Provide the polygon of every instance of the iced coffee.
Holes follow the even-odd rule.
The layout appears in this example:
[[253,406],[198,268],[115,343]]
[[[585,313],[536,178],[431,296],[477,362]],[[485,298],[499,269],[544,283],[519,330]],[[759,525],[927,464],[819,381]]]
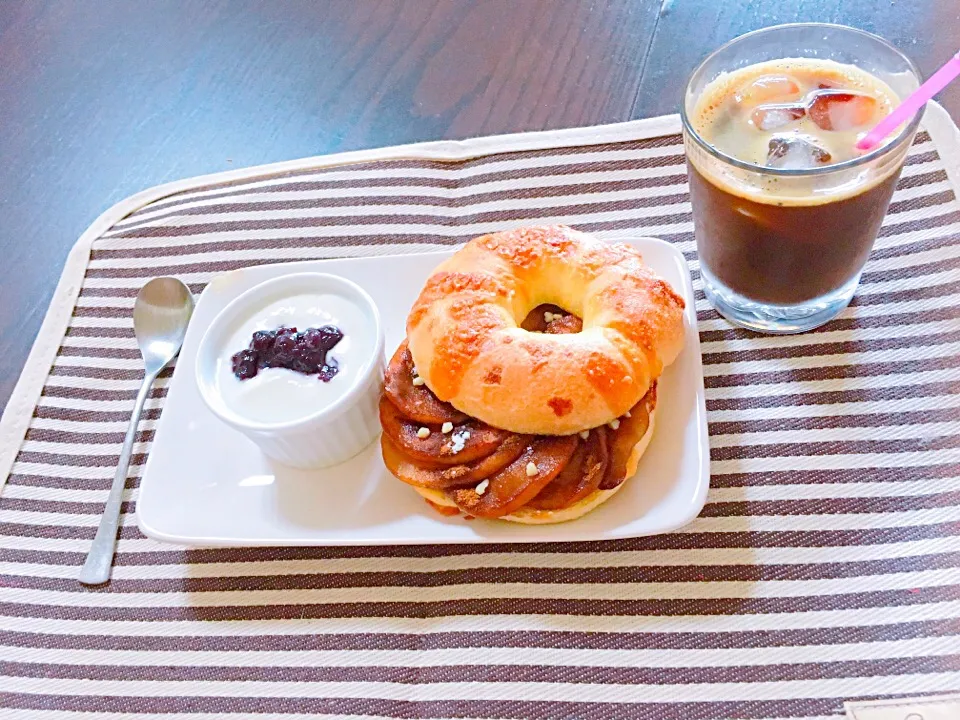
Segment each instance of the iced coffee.
[[[769,332],[798,332],[828,321],[850,301],[878,233],[903,165],[907,143],[899,153],[883,147],[866,153],[856,149],[857,140],[897,106],[901,96],[885,80],[855,64],[820,58],[785,57],[755,63],[722,73],[704,84],[685,112],[690,190],[700,270],[708,298],[720,312],[739,324]],[[902,142],[896,134],[887,143]]]

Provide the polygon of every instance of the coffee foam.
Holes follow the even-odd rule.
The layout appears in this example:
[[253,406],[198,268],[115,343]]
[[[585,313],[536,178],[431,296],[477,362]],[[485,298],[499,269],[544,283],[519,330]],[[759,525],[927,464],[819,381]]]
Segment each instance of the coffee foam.
[[816,80],[829,80],[837,83],[841,88],[867,92],[875,96],[885,108],[887,115],[899,102],[899,96],[886,83],[860,68],[830,60],[806,58],[788,58],[757,63],[728,73],[722,73],[704,88],[692,114],[692,123],[697,132],[709,142],[710,127],[717,121],[719,111],[727,111],[726,105],[743,86],[760,77],[767,75],[789,75],[794,72],[802,75],[815,75]]
[[[762,131],[745,123],[741,110],[732,106],[738,90],[762,76],[787,75],[800,85],[802,95],[817,88],[817,83],[827,81],[841,89],[863,92],[875,97],[879,104],[876,120],[888,114],[899,101],[897,93],[879,78],[857,67],[828,60],[805,58],[787,58],[754,64],[719,76],[705,87],[690,115],[692,125],[701,138],[722,152],[764,170],[769,139],[780,132]],[[721,166],[719,162],[692,152],[689,159],[703,175],[729,191],[756,201],[774,204],[814,205],[857,194],[880,182],[896,169],[895,163],[888,172],[870,173],[865,169],[852,175],[847,182],[828,190],[821,189],[824,183],[815,179],[781,178],[774,175],[763,175]],[[808,117],[800,121],[798,131],[812,136],[835,157],[834,164],[862,155],[854,149],[858,137],[865,129],[846,131],[823,131],[815,127]],[[723,171],[721,176],[712,165]]]

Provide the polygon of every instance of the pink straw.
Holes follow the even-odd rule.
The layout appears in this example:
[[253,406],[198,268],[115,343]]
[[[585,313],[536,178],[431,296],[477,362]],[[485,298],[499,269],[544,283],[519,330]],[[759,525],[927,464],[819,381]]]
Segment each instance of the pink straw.
[[870,131],[855,145],[858,150],[867,150],[879,144],[882,140],[910,118],[939,92],[960,75],[960,51],[915,91],[892,112]]

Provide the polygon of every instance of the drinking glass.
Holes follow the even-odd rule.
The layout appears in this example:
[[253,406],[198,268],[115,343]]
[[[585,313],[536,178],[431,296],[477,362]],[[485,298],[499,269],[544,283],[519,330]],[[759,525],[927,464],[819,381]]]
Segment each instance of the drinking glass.
[[705,87],[723,73],[766,61],[791,58],[818,58],[856,66],[885,82],[903,99],[920,85],[919,73],[911,61],[887,41],[858,29],[830,24],[791,24],[767,28],[741,36],[716,50],[692,73],[686,88],[681,112],[697,250],[705,295],[712,306],[732,323],[764,333],[800,333],[817,327],[836,317],[850,303],[879,230],[922,115],[922,111],[902,126],[894,138],[862,156],[834,164],[806,169],[771,168],[743,161],[718,149],[698,133],[690,119]]

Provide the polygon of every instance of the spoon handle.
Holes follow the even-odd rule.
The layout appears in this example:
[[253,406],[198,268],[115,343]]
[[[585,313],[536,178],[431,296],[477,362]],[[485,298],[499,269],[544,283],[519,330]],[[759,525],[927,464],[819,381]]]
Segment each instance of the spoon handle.
[[126,484],[128,469],[137,432],[140,416],[157,374],[147,372],[139,391],[120,455],[118,466],[97,532],[79,575],[79,581],[84,584],[95,585],[107,582],[110,577],[117,537],[123,492]]

